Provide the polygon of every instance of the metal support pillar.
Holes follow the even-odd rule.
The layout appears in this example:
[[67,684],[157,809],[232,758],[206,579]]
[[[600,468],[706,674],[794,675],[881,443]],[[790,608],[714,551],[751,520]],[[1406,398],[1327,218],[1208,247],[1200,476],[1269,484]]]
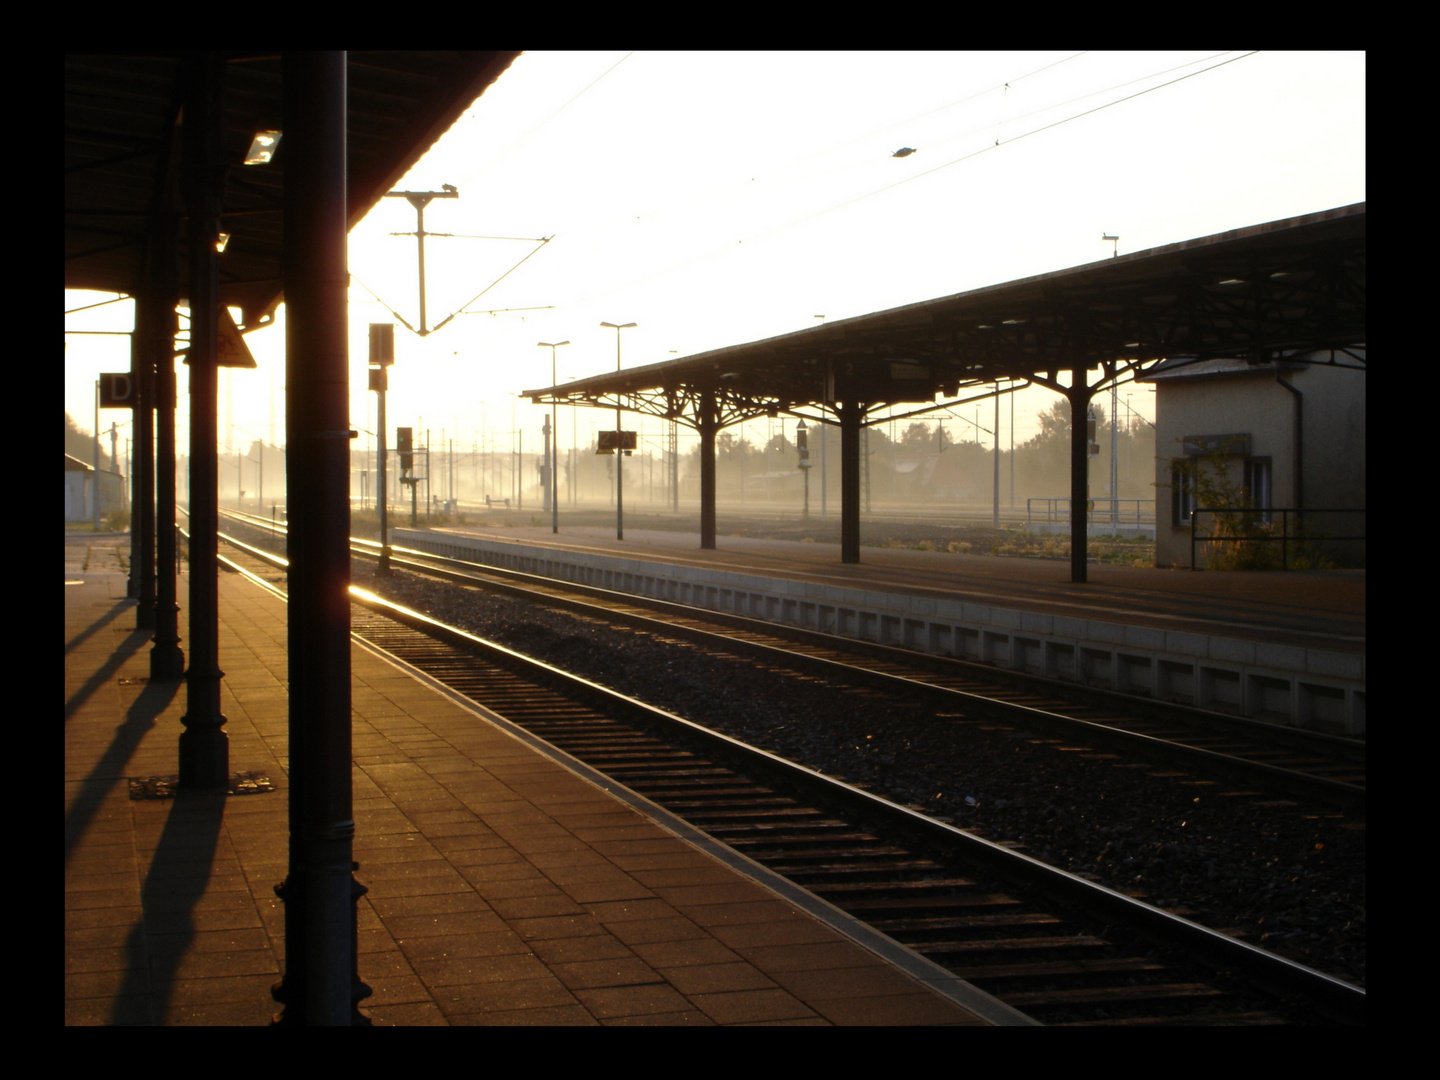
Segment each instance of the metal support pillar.
[[150,331],[141,302],[135,303],[135,324],[131,339],[131,380],[137,391],[137,399],[132,410],[136,448],[132,479],[132,556],[127,595],[137,599],[136,630],[154,629],[155,587],[155,454],[153,432],[155,397],[153,352],[150,348]]
[[836,408],[840,421],[841,448],[841,563],[860,563],[861,433],[861,419],[864,413],[863,404],[852,402],[837,403]]
[[173,681],[183,678],[185,664],[178,627],[176,504],[176,450],[175,427],[176,387],[174,364],[174,344],[177,320],[175,310],[175,269],[173,255],[173,218],[166,214],[161,227],[157,261],[153,265],[152,286],[136,306],[148,308],[146,344],[153,358],[157,432],[155,484],[156,575],[155,632],[150,658],[152,681]]
[[700,393],[698,424],[700,439],[699,463],[700,467],[700,546],[702,550],[714,550],[716,546],[716,438],[718,427],[716,412],[716,398],[713,388],[706,388]]
[[1088,503],[1088,434],[1085,422],[1091,398],[1090,388],[1086,383],[1086,368],[1077,365],[1072,374],[1072,385],[1066,392],[1071,412],[1071,580],[1075,583],[1087,583],[1088,530],[1087,525]]
[[187,710],[182,720],[186,730],[180,737],[180,787],[191,789],[224,789],[229,775],[228,738],[223,729],[226,720],[220,709],[222,671],[218,665],[218,479],[216,403],[217,385],[218,284],[216,243],[225,182],[221,143],[224,60],[214,51],[187,54],[182,172],[188,218],[191,332],[189,357],[191,405],[190,436],[190,664],[187,674]]
[[356,1006],[371,991],[358,978],[356,903],[365,890],[354,881],[351,764],[351,644],[349,634],[349,417],[347,302],[346,52],[285,52],[282,58],[286,159],[283,271],[287,306],[287,481],[290,498],[288,640],[289,646],[290,850],[287,880],[278,891],[285,903],[286,973],[272,993],[286,1007],[276,1021],[285,1025],[334,1026],[369,1025]]

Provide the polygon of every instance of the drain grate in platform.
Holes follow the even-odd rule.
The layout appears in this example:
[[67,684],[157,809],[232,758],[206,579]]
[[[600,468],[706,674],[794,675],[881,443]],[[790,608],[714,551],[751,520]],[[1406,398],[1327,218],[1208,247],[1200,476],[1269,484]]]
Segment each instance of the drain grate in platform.
[[[182,794],[178,775],[129,778],[129,791],[131,800],[170,799]],[[253,772],[237,772],[229,775],[227,790],[228,795],[244,795],[274,792],[276,788],[273,782],[264,774]]]

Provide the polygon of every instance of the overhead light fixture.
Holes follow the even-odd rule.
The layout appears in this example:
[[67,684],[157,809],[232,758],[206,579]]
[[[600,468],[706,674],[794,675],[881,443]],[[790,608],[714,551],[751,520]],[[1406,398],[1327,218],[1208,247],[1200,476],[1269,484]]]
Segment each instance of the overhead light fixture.
[[215,244],[216,251],[223,254],[230,239],[230,234],[222,232],[218,234]]
[[277,130],[265,130],[256,132],[243,163],[249,165],[264,164],[270,162],[278,148],[283,133]]

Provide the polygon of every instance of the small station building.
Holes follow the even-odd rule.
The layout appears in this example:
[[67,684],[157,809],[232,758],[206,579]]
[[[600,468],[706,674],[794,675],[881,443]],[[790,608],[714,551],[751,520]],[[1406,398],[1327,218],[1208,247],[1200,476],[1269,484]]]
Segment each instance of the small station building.
[[1364,566],[1366,471],[1366,397],[1365,350],[1362,346],[1333,352],[1296,354],[1258,363],[1235,359],[1175,358],[1154,366],[1141,379],[1156,385],[1157,462],[1156,466],[1157,512],[1156,561],[1163,566],[1207,566],[1215,561],[1212,552],[1229,552],[1241,541],[1194,542],[1191,538],[1217,534],[1218,496],[1245,509],[1228,515],[1248,533],[1264,537],[1259,563],[1288,565],[1298,558],[1321,556],[1330,564]]

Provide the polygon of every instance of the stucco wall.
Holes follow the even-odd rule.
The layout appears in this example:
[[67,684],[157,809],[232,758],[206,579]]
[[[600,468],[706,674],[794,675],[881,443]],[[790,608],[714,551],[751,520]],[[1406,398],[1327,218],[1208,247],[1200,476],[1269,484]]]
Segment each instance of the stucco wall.
[[[1156,378],[1157,565],[1190,565],[1190,527],[1173,521],[1171,470],[1173,460],[1184,457],[1182,438],[1195,435],[1248,434],[1250,457],[1271,459],[1272,507],[1343,508],[1365,507],[1365,373],[1318,364],[1286,370],[1282,377],[1299,392],[1303,422],[1303,493],[1296,490],[1296,396],[1277,382],[1275,369]],[[1323,532],[1332,536],[1364,534],[1364,516],[1311,514],[1306,517],[1306,533]],[[1238,485],[1243,482],[1244,457],[1228,456],[1210,460],[1225,481]],[[1363,545],[1334,546],[1352,558],[1363,557]],[[1209,519],[1201,517],[1199,531],[1205,532]]]

